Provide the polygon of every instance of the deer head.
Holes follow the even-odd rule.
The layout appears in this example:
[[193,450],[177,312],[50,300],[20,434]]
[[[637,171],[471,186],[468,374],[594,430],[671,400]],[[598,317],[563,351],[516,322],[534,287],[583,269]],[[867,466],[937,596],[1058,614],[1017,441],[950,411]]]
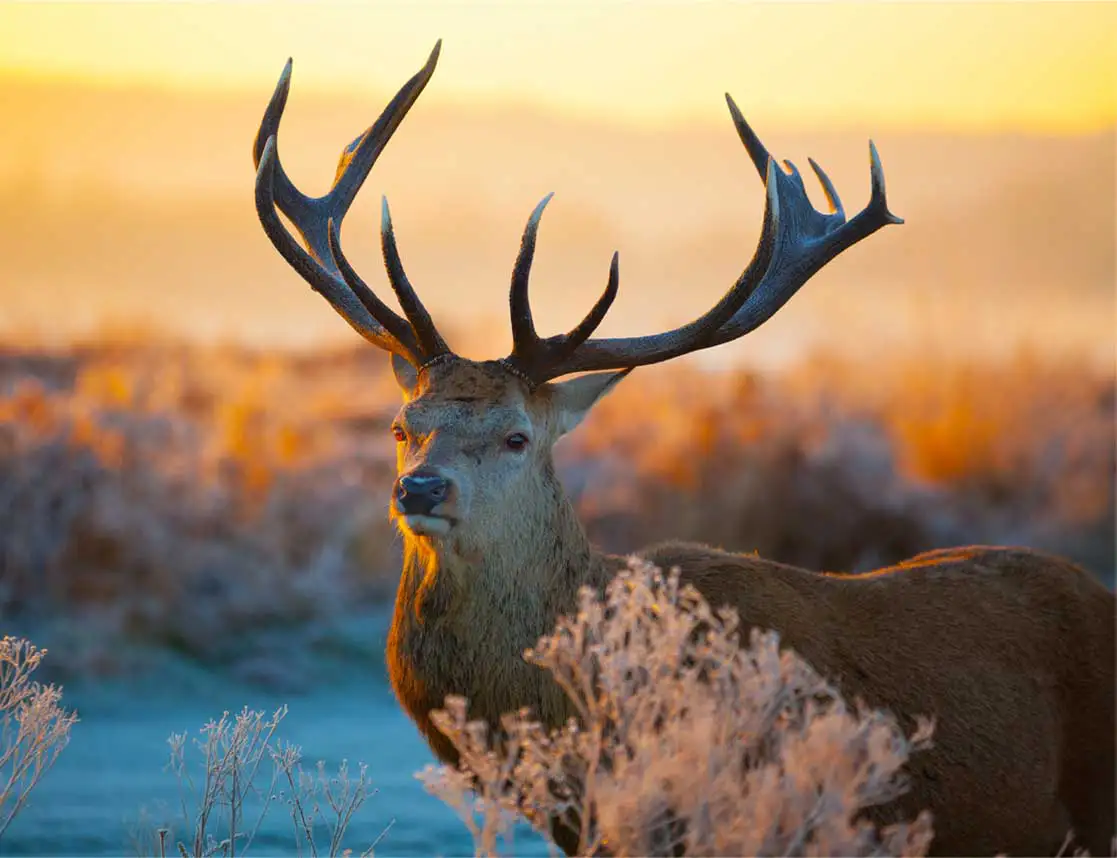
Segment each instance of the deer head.
[[[556,496],[550,447],[578,424],[594,404],[632,369],[725,343],[749,333],[775,314],[815,272],[844,250],[889,223],[903,222],[888,211],[882,167],[870,141],[871,199],[866,207],[848,221],[833,183],[813,160],[809,161],[825,193],[830,211],[821,213],[810,204],[799,171],[788,161],[780,168],[727,95],[727,101],[736,130],[766,189],[762,234],[752,259],[718,303],[696,320],[668,332],[625,338],[592,338],[618,293],[619,263],[614,253],[605,290],[583,320],[567,333],[544,337],[537,334],[529,298],[529,276],[541,217],[551,195],[541,200],[529,217],[511,279],[510,304],[513,350],[501,360],[471,361],[452,352],[408,280],[399,255],[387,201],[383,200],[381,234],[388,279],[404,313],[402,317],[378,298],[345,258],[339,238],[340,223],[378,156],[431,77],[440,52],[439,41],[424,67],[402,87],[376,122],[343,151],[333,186],[326,195],[315,199],[298,192],[280,164],[275,137],[289,91],[291,64],[288,60],[255,140],[257,210],[265,231],[281,255],[366,339],[389,352],[405,403],[392,426],[398,445],[398,473],[391,510],[407,536],[470,554],[530,541],[530,531],[555,524],[533,514],[540,498]],[[306,245],[303,249],[279,220],[277,208],[293,223]]]

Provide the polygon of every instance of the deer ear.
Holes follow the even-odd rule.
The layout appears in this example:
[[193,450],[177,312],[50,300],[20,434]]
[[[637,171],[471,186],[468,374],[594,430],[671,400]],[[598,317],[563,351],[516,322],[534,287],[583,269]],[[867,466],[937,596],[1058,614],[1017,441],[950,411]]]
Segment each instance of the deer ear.
[[405,396],[410,396],[414,391],[417,383],[418,369],[410,362],[398,354],[391,353],[391,362],[393,373],[398,384]]
[[630,368],[617,372],[608,372],[588,374],[566,381],[549,385],[558,420],[559,436],[566,434],[579,425],[594,405],[632,371]]

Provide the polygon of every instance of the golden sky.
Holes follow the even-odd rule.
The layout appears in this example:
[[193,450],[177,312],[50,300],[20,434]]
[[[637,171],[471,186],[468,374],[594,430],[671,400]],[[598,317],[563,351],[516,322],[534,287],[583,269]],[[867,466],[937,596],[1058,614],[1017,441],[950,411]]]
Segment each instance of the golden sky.
[[803,124],[871,124],[875,126],[1075,132],[1112,125],[1117,119],[1117,3],[727,3],[519,2],[175,3],[57,4],[0,2],[0,74],[77,77],[120,84],[269,91],[287,55],[295,56],[295,84],[301,90],[394,89],[421,64],[437,37],[444,38],[443,59],[426,100],[524,102],[561,111],[660,123],[683,115],[723,120],[722,92],[729,90],[751,113]]

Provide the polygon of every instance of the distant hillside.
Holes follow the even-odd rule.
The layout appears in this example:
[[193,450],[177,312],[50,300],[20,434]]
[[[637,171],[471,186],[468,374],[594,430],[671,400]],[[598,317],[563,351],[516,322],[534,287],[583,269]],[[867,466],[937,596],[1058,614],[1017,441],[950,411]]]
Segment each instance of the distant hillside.
[[[612,249],[621,250],[622,290],[606,332],[628,334],[687,320],[710,305],[750,258],[759,227],[763,191],[729,123],[652,129],[566,119],[515,108],[469,111],[419,104],[376,167],[348,223],[345,243],[372,283],[380,283],[375,214],[381,192],[390,195],[404,262],[434,312],[461,330],[485,329],[484,350],[507,338],[503,324],[506,285],[525,216],[545,191],[557,191],[541,233],[533,293],[545,326],[570,324],[602,287]],[[269,92],[253,97],[88,89],[0,79],[0,251],[5,261],[0,283],[0,330],[57,334],[113,321],[140,320],[185,333],[266,342],[348,337],[348,330],[285,266],[262,235],[252,210],[250,144]],[[908,224],[886,230],[832,264],[771,324],[744,345],[719,350],[718,359],[780,360],[811,344],[858,350],[906,344],[946,351],[1003,352],[1022,344],[1113,359],[1115,220],[1114,131],[1083,137],[1046,137],[877,134],[893,207]],[[296,83],[280,139],[283,161],[300,186],[317,193],[328,187],[340,148],[373,120],[386,99],[301,97]],[[867,129],[783,132],[750,115],[771,150],[805,167],[808,154],[826,166],[851,210],[868,195]],[[747,92],[737,96],[747,114]]]

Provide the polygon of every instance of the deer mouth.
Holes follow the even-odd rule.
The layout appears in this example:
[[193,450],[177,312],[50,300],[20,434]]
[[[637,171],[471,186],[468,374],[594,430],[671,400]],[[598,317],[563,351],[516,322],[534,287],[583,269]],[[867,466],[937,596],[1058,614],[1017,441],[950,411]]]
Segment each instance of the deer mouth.
[[400,516],[407,529],[417,536],[446,536],[454,526],[454,521],[446,517],[430,515],[412,514],[406,514]]

